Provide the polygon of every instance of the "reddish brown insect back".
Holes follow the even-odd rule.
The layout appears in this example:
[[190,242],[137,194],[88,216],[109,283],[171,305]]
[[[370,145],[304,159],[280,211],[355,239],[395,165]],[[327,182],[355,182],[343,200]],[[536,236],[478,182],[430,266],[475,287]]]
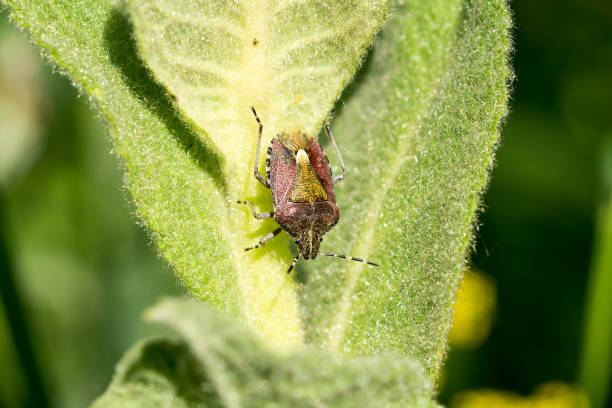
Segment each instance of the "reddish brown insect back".
[[300,250],[301,255],[306,259],[315,259],[319,252],[319,246],[323,235],[335,225],[339,218],[339,210],[336,204],[331,172],[327,159],[317,141],[313,139],[306,139],[307,144],[294,147],[297,151],[291,150],[280,141],[289,136],[283,134],[273,140],[268,152],[269,172],[268,178],[273,199],[275,213],[274,217],[281,227],[293,237]]
[[[283,230],[287,231],[295,240],[300,251],[287,272],[291,271],[296,261],[302,256],[307,260],[317,258],[322,236],[336,224],[339,218],[339,209],[336,203],[334,183],[344,178],[344,163],[329,129],[330,116],[325,124],[325,130],[337,152],[342,168],[342,174],[333,179],[328,159],[316,140],[302,132],[290,134],[282,132],[273,139],[267,151],[266,168],[266,179],[260,174],[258,168],[260,143],[263,126],[254,108],[251,108],[259,125],[257,145],[255,156],[254,175],[264,186],[270,188],[273,198],[274,212],[257,213],[252,203],[245,201],[237,202],[248,205],[256,218],[261,219],[273,217],[281,227],[263,237],[255,247],[246,248],[247,251],[263,246],[265,242],[277,235]],[[333,256],[367,263],[374,266],[378,265],[368,261],[343,255],[320,253],[326,256]]]

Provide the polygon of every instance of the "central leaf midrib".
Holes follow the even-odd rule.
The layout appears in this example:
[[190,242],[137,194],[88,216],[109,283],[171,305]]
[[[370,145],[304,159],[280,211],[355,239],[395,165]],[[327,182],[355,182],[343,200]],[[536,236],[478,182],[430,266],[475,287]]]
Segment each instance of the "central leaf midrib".
[[[234,70],[238,80],[231,81],[228,94],[242,96],[233,100],[234,104],[230,108],[243,126],[234,126],[233,137],[240,140],[240,149],[225,149],[228,158],[225,172],[231,180],[231,186],[228,213],[231,235],[245,235],[247,231],[259,231],[262,221],[253,219],[246,225],[242,211],[232,211],[231,203],[235,203],[235,198],[243,199],[250,196],[261,194],[263,189],[255,179],[252,171],[237,172],[245,168],[244,157],[248,157],[247,168],[251,168],[254,158],[254,150],[257,133],[257,124],[250,110],[251,105],[256,107],[261,115],[265,113],[267,117],[273,116],[273,112],[267,112],[267,106],[259,102],[267,99],[264,95],[275,91],[268,87],[276,85],[270,69],[270,38],[273,34],[267,21],[273,2],[269,0],[261,0],[250,3],[246,11],[243,41],[257,41],[257,45],[243,47],[241,67]],[[288,281],[290,277],[282,274],[285,269],[284,264],[272,253],[245,253],[244,246],[238,245],[230,237],[229,241],[232,247],[233,261],[238,272],[238,285],[241,296],[242,312],[246,321],[269,342],[284,347],[291,347],[304,342],[297,302],[295,283]],[[271,122],[263,120],[264,129],[258,166],[264,160],[271,135]],[[268,291],[261,291],[252,286],[254,282],[270,286]],[[281,310],[275,305],[282,303],[286,306]],[[270,211],[266,208],[258,208],[260,212]],[[273,294],[284,297],[284,301],[277,298]],[[266,281],[262,281],[266,275],[270,275]],[[249,92],[245,93],[245,87],[249,87]],[[262,194],[270,194],[267,190]],[[278,285],[273,288],[269,285]]]
[[[301,38],[279,49],[273,50],[269,45],[274,34],[272,24],[266,24],[267,15],[274,5],[271,1],[262,0],[253,5],[247,13],[244,30],[245,39],[257,39],[257,46],[245,47],[243,57],[243,65],[253,69],[254,75],[250,77],[247,72],[241,72],[244,81],[233,81],[233,85],[240,83],[251,88],[250,93],[255,95],[255,100],[236,99],[232,108],[237,116],[245,119],[246,127],[242,130],[241,145],[250,158],[249,163],[253,161],[252,154],[256,136],[256,123],[249,109],[245,118],[242,112],[252,104],[257,108],[263,122],[264,131],[260,153],[260,164],[264,160],[266,148],[271,138],[282,129],[275,129],[275,125],[283,122],[281,111],[270,111],[271,106],[264,105],[257,103],[257,95],[261,95],[261,100],[266,100],[265,92],[273,94],[276,87],[281,86],[285,74],[299,75],[299,71],[311,71],[314,67],[298,68],[284,65],[282,56],[308,44],[349,33],[354,27],[350,24],[360,19],[355,17],[340,29],[330,28],[305,39]],[[283,261],[266,262],[266,266],[271,270],[264,270],[256,265],[262,265],[256,257],[255,266],[250,255],[245,256],[243,248],[232,244],[233,259],[239,272],[239,288],[243,301],[243,312],[247,320],[258,320],[262,322],[261,310],[255,310],[263,304],[258,293],[254,293],[253,288],[246,285],[252,274],[270,273],[274,274],[285,271],[287,267]],[[261,195],[261,188],[254,178],[251,171],[236,175],[236,170],[243,165],[244,155],[240,157],[231,157],[227,162],[226,173],[235,179],[229,184],[235,187],[237,197],[244,198],[245,191]],[[299,310],[296,282],[292,276],[287,276],[288,281],[282,286],[291,285],[291,310],[284,311],[293,316],[293,320],[295,332],[286,336],[299,337],[302,344],[304,337]],[[232,234],[244,234],[245,223],[233,221],[230,227]],[[283,327],[291,324],[288,320],[279,323],[278,319],[268,319],[264,324]],[[238,95],[245,93],[243,89],[235,88],[228,93]],[[334,69],[333,66],[319,65],[314,70]],[[288,238],[282,234],[276,240]],[[279,339],[275,338],[271,341],[276,344]],[[236,126],[237,132],[240,133],[239,126]],[[253,191],[253,185],[258,186]],[[259,211],[269,211],[263,208]],[[270,253],[266,259],[270,260]],[[257,78],[258,73],[263,75]]]

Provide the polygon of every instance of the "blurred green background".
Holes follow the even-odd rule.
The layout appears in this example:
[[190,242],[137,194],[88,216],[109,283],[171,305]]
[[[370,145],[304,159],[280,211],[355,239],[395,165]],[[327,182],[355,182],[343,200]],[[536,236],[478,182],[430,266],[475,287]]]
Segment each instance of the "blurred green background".
[[[536,406],[573,406],[581,390],[591,397],[591,407],[610,406],[612,299],[612,205],[609,200],[612,177],[612,3],[608,0],[519,0],[512,3],[515,20],[513,63],[517,78],[492,181],[485,196],[472,258],[473,275],[482,277],[459,300],[465,307],[458,306],[457,331],[479,332],[477,341],[462,341],[460,333],[454,336],[440,386],[440,401],[450,406],[535,406],[540,395],[555,395]],[[141,311],[163,295],[182,293],[169,268],[156,254],[144,229],[139,226],[123,183],[119,160],[110,153],[111,145],[103,123],[66,79],[51,70],[22,36],[1,15],[0,24],[0,288],[0,407],[83,407],[103,392],[122,353],[138,339],[161,333],[156,328],[141,321]],[[479,393],[480,400],[465,398],[467,390]]]

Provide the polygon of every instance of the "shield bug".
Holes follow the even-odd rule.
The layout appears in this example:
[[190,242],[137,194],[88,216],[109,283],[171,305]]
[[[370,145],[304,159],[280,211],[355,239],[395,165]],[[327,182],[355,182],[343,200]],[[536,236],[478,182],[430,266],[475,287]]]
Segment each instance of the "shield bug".
[[298,252],[287,272],[291,271],[301,255],[307,260],[316,258],[318,254],[361,262],[374,266],[380,266],[364,259],[330,253],[320,252],[319,247],[325,233],[335,226],[339,218],[339,209],[336,203],[334,184],[344,179],[345,169],[341,154],[332,136],[329,125],[332,115],[327,118],[324,128],[338,156],[342,170],[342,174],[332,177],[329,161],[315,138],[298,131],[291,134],[282,131],[273,139],[267,151],[266,166],[266,178],[258,170],[260,145],[263,127],[255,109],[251,107],[259,128],[258,133],[253,173],[256,179],[263,185],[271,190],[273,200],[274,212],[257,213],[253,204],[248,201],[238,201],[238,203],[248,205],[255,219],[275,218],[280,227],[261,238],[257,245],[244,249],[247,251],[261,247],[268,241],[276,236],[283,230],[287,231],[294,239],[298,247]]

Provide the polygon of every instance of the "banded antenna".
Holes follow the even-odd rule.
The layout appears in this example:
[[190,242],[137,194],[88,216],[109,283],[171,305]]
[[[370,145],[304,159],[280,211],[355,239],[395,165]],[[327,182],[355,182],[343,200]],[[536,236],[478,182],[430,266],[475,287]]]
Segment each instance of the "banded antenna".
[[[372,266],[379,267],[380,267],[380,265],[362,258],[358,258],[350,256],[334,254],[332,253],[327,253],[321,252],[318,254],[330,257],[335,257],[348,260],[365,263]],[[295,265],[299,259],[301,255],[302,254],[298,254],[293,260],[290,266],[287,271],[288,275],[293,269]]]
[[320,252],[320,254],[326,256],[330,257],[334,257],[365,263],[372,266],[379,267],[380,265],[362,258],[358,258],[350,256],[334,254],[332,253],[328,253]]

